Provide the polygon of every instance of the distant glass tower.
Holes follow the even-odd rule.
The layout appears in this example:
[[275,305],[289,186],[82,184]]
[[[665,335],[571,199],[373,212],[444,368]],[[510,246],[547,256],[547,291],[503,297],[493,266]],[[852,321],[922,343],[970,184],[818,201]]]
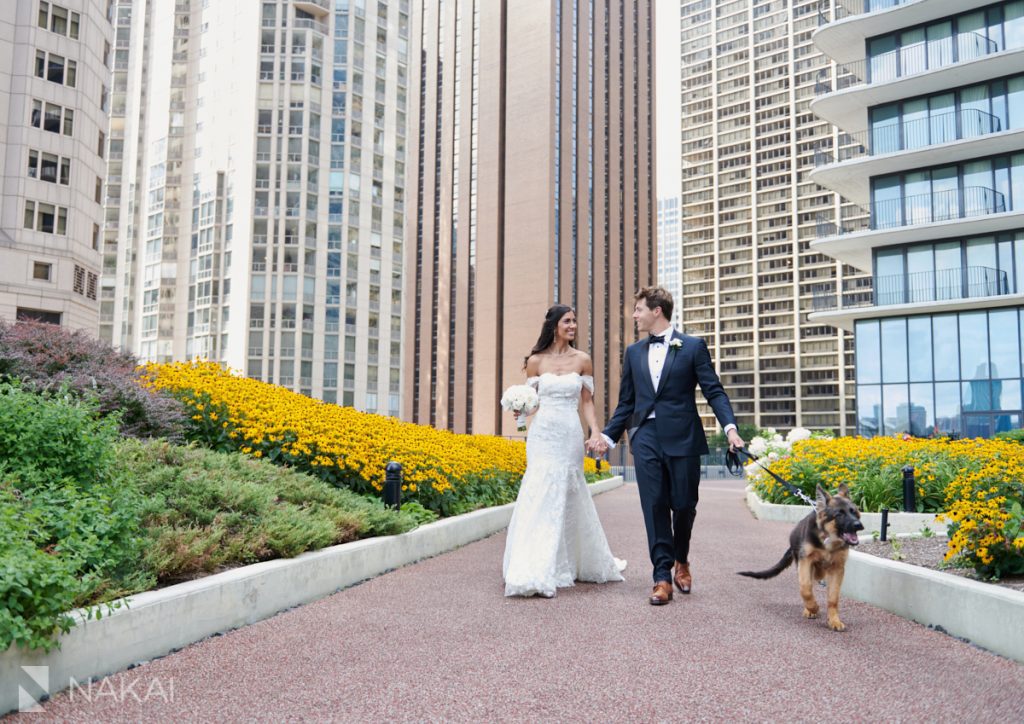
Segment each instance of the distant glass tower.
[[672,324],[676,328],[682,331],[682,309],[683,293],[681,260],[682,256],[680,202],[680,197],[658,198],[657,255],[657,283],[671,293],[676,304],[673,314]]

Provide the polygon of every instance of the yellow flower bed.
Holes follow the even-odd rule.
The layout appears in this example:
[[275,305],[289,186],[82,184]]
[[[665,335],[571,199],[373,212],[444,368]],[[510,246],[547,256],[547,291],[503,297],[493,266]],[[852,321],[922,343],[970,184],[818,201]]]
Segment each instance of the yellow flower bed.
[[[190,437],[216,449],[233,450],[295,466],[331,482],[363,492],[382,491],[385,479],[385,467],[392,459],[402,464],[404,474],[403,499],[414,499],[445,514],[460,511],[452,506],[452,499],[471,494],[481,505],[513,501],[526,464],[524,443],[488,435],[462,435],[319,401],[278,386],[233,374],[215,363],[197,361],[193,363],[153,364],[144,367],[143,383],[172,393],[186,404],[191,412]],[[598,473],[593,460],[585,460],[585,473]]]
[[[968,439],[962,440],[877,437],[868,439],[847,437],[830,440],[808,440],[794,443],[791,454],[771,462],[770,469],[812,496],[816,485],[832,491],[845,482],[853,499],[864,511],[903,509],[903,467],[910,464],[915,470],[917,510],[944,514],[952,524],[947,561],[958,557],[986,576],[1024,573],[1024,540],[1020,502],[1024,496],[1024,444],[1000,439]],[[767,474],[752,465],[747,467],[748,476],[759,497],[770,502],[801,503]]]
[[1006,442],[1008,450],[994,449],[992,456],[982,460],[978,469],[963,470],[947,487],[947,512],[940,517],[950,521],[952,533],[945,559],[949,561],[955,558],[965,561],[984,576],[998,578],[1007,575],[1024,574],[1024,514],[1021,502],[1024,496],[1024,458],[1014,448],[1024,449],[1020,443]]

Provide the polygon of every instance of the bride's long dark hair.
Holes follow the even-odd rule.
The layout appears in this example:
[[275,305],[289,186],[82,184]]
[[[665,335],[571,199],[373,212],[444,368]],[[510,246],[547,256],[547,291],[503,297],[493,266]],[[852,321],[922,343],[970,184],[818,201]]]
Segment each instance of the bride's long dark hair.
[[[555,331],[561,318],[566,314],[575,310],[569,305],[555,304],[547,310],[538,340],[530,352],[524,359],[524,370],[531,356],[547,349],[554,343],[555,337]],[[570,346],[575,347],[575,339],[569,342]]]

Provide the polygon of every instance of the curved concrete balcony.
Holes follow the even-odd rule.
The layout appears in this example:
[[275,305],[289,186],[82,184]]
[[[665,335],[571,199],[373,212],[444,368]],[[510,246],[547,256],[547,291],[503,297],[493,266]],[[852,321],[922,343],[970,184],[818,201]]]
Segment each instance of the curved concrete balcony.
[[971,59],[927,68],[927,51],[924,42],[876,57],[869,63],[863,61],[837,66],[837,80],[820,79],[815,86],[818,97],[811,102],[811,109],[816,115],[851,134],[865,131],[868,125],[867,108],[910,98],[936,93],[1017,73],[1024,67],[1024,48],[1000,50],[990,41],[978,35],[970,47]]
[[[991,4],[991,0],[835,0],[831,2],[823,0],[819,3],[819,27],[812,36],[812,41],[817,48],[837,62],[844,63],[864,58],[867,38],[922,24]],[[832,15],[828,13],[828,6],[832,6]]]
[[303,11],[317,18],[322,19],[330,14],[331,4],[329,0],[294,0],[294,5],[297,10]]
[[1024,129],[1003,130],[999,118],[975,109],[963,109],[955,112],[901,122],[855,134],[840,134],[838,151],[821,149],[815,152],[815,167],[810,174],[811,180],[860,205],[867,205],[870,200],[870,178],[915,168],[936,166],[1017,151],[1024,147]]

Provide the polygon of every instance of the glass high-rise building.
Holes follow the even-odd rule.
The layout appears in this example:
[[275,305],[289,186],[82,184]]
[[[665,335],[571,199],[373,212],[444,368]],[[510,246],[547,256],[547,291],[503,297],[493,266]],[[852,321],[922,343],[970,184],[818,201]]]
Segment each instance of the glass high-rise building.
[[857,432],[864,435],[891,434],[985,436],[1024,426],[1022,343],[1024,336],[1024,1],[943,3],[938,1],[838,2],[814,38],[815,45],[838,63],[838,81],[823,85],[812,111],[842,129],[841,143],[812,176],[868,210],[867,220],[839,216],[824,226],[812,248],[872,274],[873,292],[829,296],[814,320],[855,332]]
[[635,291],[656,279],[652,46],[654,2],[614,0],[521,1],[495,4],[476,0],[424,0],[415,12],[412,81],[418,97],[412,121],[407,249],[404,418],[461,432],[516,434],[512,417],[500,411],[499,400],[505,387],[524,381],[523,361],[538,337],[546,308],[556,301],[575,307],[580,325],[578,344],[594,357],[598,417],[605,419],[616,404],[623,349],[636,338],[631,315]]
[[[669,291],[677,305],[683,300],[681,256],[682,252],[681,235],[682,225],[681,220],[680,197],[659,198],[657,204],[657,283]],[[683,330],[681,306],[674,311],[672,322],[674,327]]]
[[115,302],[104,311],[105,336],[146,360],[165,361],[199,357],[217,360],[248,375],[330,401],[391,415],[400,414],[400,350],[410,15],[409,0],[215,0],[118,0],[114,91],[119,95],[111,139],[118,144],[111,172],[108,217],[118,223],[107,231],[105,290]]
[[[817,83],[832,76],[832,64],[810,41],[818,25],[818,0],[737,0],[730,2],[697,1],[681,3],[682,222],[682,296],[677,300],[683,330],[706,339],[740,423],[783,429],[799,426],[842,433],[853,432],[852,335],[807,317],[814,307],[814,289],[820,285],[856,286],[864,275],[809,246],[817,234],[818,214],[849,214],[841,197],[810,179],[817,149],[832,144],[837,131],[809,111]],[[702,415],[709,430],[716,425],[706,406]]]
[[0,316],[6,322],[34,319],[95,333],[99,312],[99,288],[107,145],[107,121],[111,100],[110,66],[113,61],[111,16],[106,0],[22,0],[0,4],[0,63],[4,80],[0,92],[0,153],[3,169],[0,203]]

